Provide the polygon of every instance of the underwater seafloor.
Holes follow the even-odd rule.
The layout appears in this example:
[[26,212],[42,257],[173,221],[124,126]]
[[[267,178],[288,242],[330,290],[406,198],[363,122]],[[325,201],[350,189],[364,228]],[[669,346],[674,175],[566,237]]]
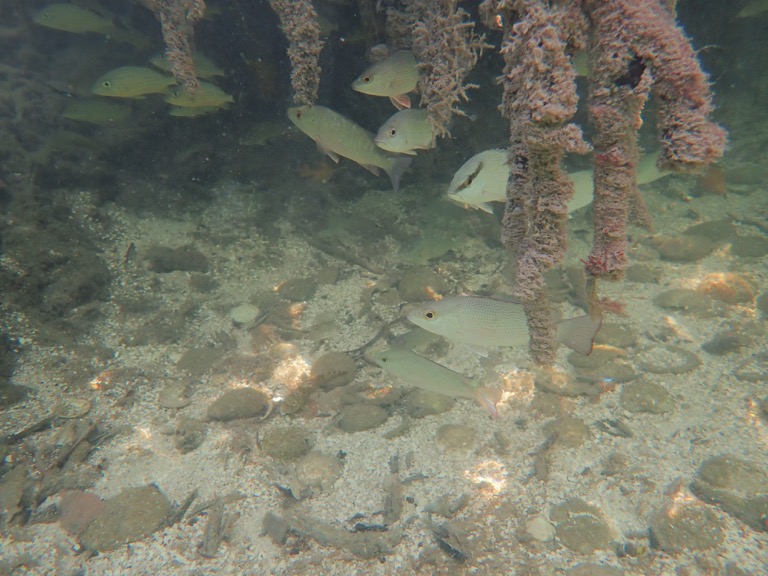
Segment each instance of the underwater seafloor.
[[[39,158],[34,172],[2,183],[3,322],[0,439],[0,574],[262,574],[711,575],[758,575],[768,573],[768,354],[766,348],[768,221],[768,124],[755,84],[722,86],[717,119],[730,130],[730,147],[716,171],[701,177],[673,175],[642,187],[655,231],[630,226],[632,266],[623,282],[601,284],[601,295],[615,301],[589,358],[561,348],[554,372],[536,371],[525,349],[494,349],[487,358],[402,322],[386,326],[431,294],[510,294],[510,254],[499,244],[499,216],[461,209],[441,198],[453,172],[469,155],[505,143],[503,130],[477,137],[484,119],[457,125],[458,135],[476,135],[419,156],[397,192],[348,160],[334,166],[284,125],[280,113],[266,119],[221,112],[223,120],[195,119],[151,132],[151,162],[136,149],[148,134],[87,130],[68,124]],[[472,400],[448,398],[405,387],[357,354],[374,339],[367,351],[405,346],[504,393],[495,421]],[[590,214],[587,208],[570,217],[567,261],[548,277],[553,300],[565,319],[582,313],[582,263],[590,248]],[[36,104],[55,117],[57,96],[40,89]],[[59,59],[75,62],[92,39],[81,39]],[[126,155],[127,161],[100,155],[98,143]],[[207,179],[204,168],[214,160],[227,167]],[[495,103],[478,97],[492,127]],[[153,122],[154,109],[137,111],[145,123]],[[25,55],[49,47],[46,36]]]

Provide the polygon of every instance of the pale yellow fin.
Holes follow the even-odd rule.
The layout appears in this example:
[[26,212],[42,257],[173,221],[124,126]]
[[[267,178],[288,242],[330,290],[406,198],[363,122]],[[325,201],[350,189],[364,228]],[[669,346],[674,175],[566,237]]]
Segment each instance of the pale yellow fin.
[[502,391],[499,389],[483,387],[477,389],[475,395],[476,401],[487,410],[492,418],[495,419],[499,416],[496,407],[502,396]]
[[557,338],[558,342],[583,355],[589,355],[592,350],[594,339],[601,326],[602,318],[595,319],[588,315],[584,315],[559,322],[557,325]]
[[391,96],[390,100],[395,107],[399,110],[411,108],[411,104],[410,97],[406,94],[401,95]]

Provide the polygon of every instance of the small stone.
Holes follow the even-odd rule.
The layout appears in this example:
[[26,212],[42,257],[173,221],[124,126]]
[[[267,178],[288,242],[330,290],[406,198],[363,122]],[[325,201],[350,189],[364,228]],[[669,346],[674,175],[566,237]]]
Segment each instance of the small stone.
[[209,262],[207,257],[199,251],[190,246],[186,246],[174,249],[162,246],[151,246],[147,251],[145,258],[149,261],[151,270],[160,273],[168,273],[176,271],[195,272],[206,273],[209,268]]
[[716,221],[708,221],[693,225],[687,228],[683,233],[684,235],[697,237],[698,238],[703,237],[719,244],[726,242],[735,237],[737,233],[737,227],[729,220],[718,220]]
[[527,520],[525,528],[528,535],[535,540],[542,542],[548,542],[554,540],[556,533],[555,526],[544,517],[542,516],[535,516]]
[[321,356],[313,362],[310,372],[310,376],[312,383],[326,390],[346,385],[352,382],[355,378],[357,368],[354,360],[350,355],[343,352],[330,352]]
[[260,312],[258,307],[248,303],[244,303],[233,308],[229,311],[229,316],[234,325],[238,327],[246,327],[252,325],[258,317]]
[[731,244],[731,253],[737,257],[754,258],[760,258],[768,255],[768,238],[761,236],[751,235],[735,237]]
[[314,442],[311,435],[305,430],[297,426],[281,426],[269,430],[261,440],[261,448],[264,453],[277,460],[292,461],[296,460],[306,454],[312,449]]
[[85,549],[93,551],[107,551],[116,549],[128,543],[139,541],[163,526],[172,512],[172,508],[167,498],[154,486],[125,489],[118,495],[105,501],[103,509],[88,525],[79,538],[81,544]]
[[222,358],[222,350],[212,347],[203,347],[201,348],[194,348],[187,350],[177,362],[176,366],[194,376],[199,376],[206,373],[213,368],[214,364]]
[[449,411],[455,403],[455,399],[451,397],[422,389],[414,388],[407,395],[404,400],[406,410],[409,416],[416,418],[422,418],[426,416],[440,414]]
[[650,522],[651,540],[653,547],[669,554],[676,554],[686,550],[706,550],[714,548],[723,543],[724,535],[720,520],[714,512],[701,506],[683,505],[675,508],[674,514],[667,508],[656,513]]
[[564,446],[570,448],[577,448],[581,446],[590,439],[592,435],[588,426],[581,420],[577,418],[566,416],[549,423],[544,428],[545,434],[549,437],[556,434],[556,442],[558,446]]
[[612,538],[612,534],[599,509],[579,499],[571,499],[553,507],[551,516],[556,525],[556,534],[561,543],[569,549],[582,554],[590,554],[598,550],[610,549]]
[[297,461],[294,472],[294,477],[291,483],[291,491],[296,499],[302,499],[313,495],[319,492],[326,492],[331,489],[336,482],[341,476],[343,467],[341,462],[338,458],[319,452],[310,452]]
[[582,563],[566,570],[565,575],[568,576],[621,576],[625,573],[621,568],[590,563]]
[[603,323],[595,337],[594,344],[606,344],[620,348],[626,348],[632,346],[636,343],[637,337],[635,330],[628,325],[624,324],[617,324]]
[[280,296],[288,300],[296,302],[311,300],[317,289],[317,282],[315,278],[306,277],[304,278],[297,278],[288,280],[281,285],[278,291]]
[[174,446],[183,454],[189,453],[196,449],[202,444],[206,437],[208,428],[205,422],[196,419],[184,417],[179,417],[174,434]]
[[663,414],[672,411],[675,406],[675,402],[667,390],[662,386],[655,383],[642,381],[625,384],[622,388],[620,400],[621,407],[630,412],[637,413]]
[[191,400],[189,394],[189,383],[185,381],[170,381],[165,384],[158,394],[158,403],[162,408],[173,409],[180,409],[190,404]]
[[660,270],[646,264],[636,264],[629,266],[626,270],[626,279],[630,282],[650,284],[657,284],[660,282],[662,275]]
[[695,262],[707,256],[717,247],[716,243],[703,236],[689,235],[683,236],[664,236],[656,238],[654,244],[655,247],[663,259],[676,262]]
[[693,289],[685,289],[681,288],[667,290],[657,295],[653,300],[654,304],[659,307],[664,309],[673,310],[695,314],[704,314],[710,312],[713,306],[712,299],[703,293]]
[[371,429],[380,425],[385,422],[389,415],[387,411],[383,408],[375,405],[363,403],[346,405],[340,410],[338,427],[345,432],[352,433]]
[[227,421],[246,418],[263,417],[268,413],[271,405],[269,398],[264,392],[251,388],[239,388],[226,391],[208,407],[207,416],[209,420]]
[[440,427],[437,431],[436,440],[444,449],[452,451],[469,451],[474,447],[476,440],[476,431],[472,428],[459,424],[447,424]]

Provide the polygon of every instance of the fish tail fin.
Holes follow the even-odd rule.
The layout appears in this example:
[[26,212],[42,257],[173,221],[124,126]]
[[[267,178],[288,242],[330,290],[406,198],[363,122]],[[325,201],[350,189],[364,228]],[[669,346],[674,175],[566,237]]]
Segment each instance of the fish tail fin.
[[496,419],[498,416],[496,405],[500,400],[502,396],[502,390],[495,388],[482,387],[477,389],[475,396],[476,401],[488,411],[492,419]]
[[392,164],[386,170],[392,184],[394,190],[396,193],[399,189],[400,180],[403,174],[413,161],[413,157],[401,157],[393,160]]
[[594,318],[589,315],[584,315],[559,322],[557,326],[557,338],[558,342],[583,355],[589,355],[592,350],[594,339],[600,328],[602,321],[601,317]]

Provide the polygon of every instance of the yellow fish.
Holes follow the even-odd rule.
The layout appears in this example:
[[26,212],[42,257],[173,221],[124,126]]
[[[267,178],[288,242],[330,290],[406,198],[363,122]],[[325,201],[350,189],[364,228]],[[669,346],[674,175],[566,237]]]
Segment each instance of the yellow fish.
[[95,33],[107,36],[117,41],[131,44],[140,49],[146,49],[150,43],[148,39],[134,30],[126,30],[117,27],[110,18],[103,17],[96,13],[74,5],[65,3],[57,3],[45,7],[36,12],[32,18],[35,23],[49,28],[72,33]]
[[[193,56],[195,68],[195,76],[202,79],[207,79],[219,76],[225,76],[224,70],[217,65],[212,59],[200,53],[195,52]],[[165,54],[156,54],[150,58],[150,63],[166,73],[171,73],[172,67]]]
[[768,12],[768,0],[753,0],[749,2],[737,13],[736,18],[748,18],[757,16]]
[[124,66],[112,70],[101,76],[92,86],[92,92],[97,95],[113,97],[134,98],[141,97],[147,94],[167,92],[168,88],[176,83],[174,79],[149,68],[133,66]]
[[216,85],[206,82],[200,82],[197,90],[192,95],[181,87],[165,96],[164,99],[167,103],[177,106],[194,108],[198,107],[209,108],[220,108],[234,101],[233,97],[222,90]]
[[480,405],[487,409],[493,419],[498,416],[496,405],[501,397],[501,390],[474,386],[470,380],[461,374],[408,350],[394,348],[369,355],[370,359],[387,372],[399,378],[411,386],[452,397],[468,398],[476,400]]
[[221,109],[218,107],[193,107],[171,106],[169,111],[169,115],[174,117],[193,118],[216,112]]
[[76,121],[99,125],[115,124],[127,120],[131,114],[131,107],[111,101],[96,99],[91,99],[87,100],[76,100],[68,103],[61,115],[65,118]]
[[47,6],[36,12],[32,18],[35,23],[53,29],[74,33],[84,33],[91,32],[108,35],[116,28],[110,19],[104,18],[95,13],[71,4],[61,3]]
[[379,129],[375,139],[376,145],[389,152],[415,155],[417,149],[429,149],[435,147],[435,138],[432,127],[425,109],[405,109],[396,113],[385,122]]
[[408,93],[415,90],[418,80],[418,64],[412,52],[408,51],[400,51],[381,61],[374,64],[364,71],[352,84],[353,89],[364,94],[389,97],[394,106],[399,110],[405,108],[410,108],[411,104]]
[[338,162],[340,156],[352,160],[378,176],[378,168],[382,169],[389,175],[394,191],[398,190],[400,177],[411,162],[410,158],[397,157],[389,154],[376,146],[372,134],[351,120],[334,111],[319,105],[305,106],[288,109],[288,117],[299,129],[315,141],[320,151],[328,155],[334,162]]

